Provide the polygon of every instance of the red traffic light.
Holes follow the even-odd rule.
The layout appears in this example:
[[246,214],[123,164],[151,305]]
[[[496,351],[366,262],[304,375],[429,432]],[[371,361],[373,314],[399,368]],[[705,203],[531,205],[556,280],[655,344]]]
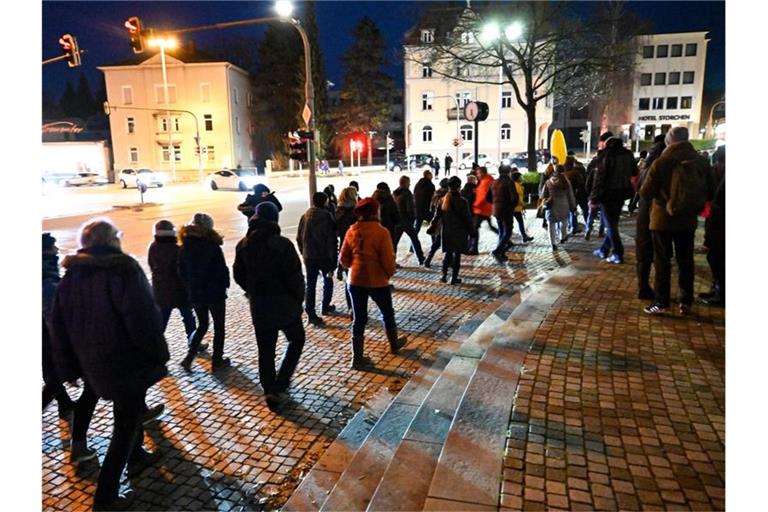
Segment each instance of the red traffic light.
[[60,37],[59,42],[69,67],[76,67],[81,65],[80,52],[76,39],[70,34],[66,34]]
[[141,20],[136,16],[132,16],[125,21],[124,26],[128,30],[130,38],[130,43],[134,53],[142,53],[144,49],[144,45]]

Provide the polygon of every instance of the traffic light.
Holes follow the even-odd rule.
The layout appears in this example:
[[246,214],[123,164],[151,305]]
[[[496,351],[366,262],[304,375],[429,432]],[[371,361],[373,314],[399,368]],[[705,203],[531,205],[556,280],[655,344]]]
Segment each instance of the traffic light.
[[585,129],[580,131],[580,140],[583,142],[588,142],[589,138],[589,131]]
[[388,134],[386,140],[387,144],[387,148],[389,149],[393,149],[394,147],[394,139],[392,139]]
[[458,138],[454,138],[453,141],[453,146],[456,147],[460,146],[461,144],[460,139]]
[[132,16],[125,21],[124,26],[128,30],[130,38],[130,43],[134,53],[142,53],[144,50],[144,44],[141,20],[136,16]]
[[308,145],[313,139],[313,131],[297,131],[289,133],[289,142],[290,152],[289,157],[294,160],[301,161],[308,161]]
[[61,46],[69,67],[76,67],[81,65],[80,51],[76,39],[70,34],[65,34],[58,40]]

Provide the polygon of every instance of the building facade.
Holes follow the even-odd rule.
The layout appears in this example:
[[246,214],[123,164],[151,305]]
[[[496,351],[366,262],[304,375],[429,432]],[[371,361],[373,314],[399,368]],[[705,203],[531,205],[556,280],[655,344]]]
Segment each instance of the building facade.
[[[115,170],[126,168],[148,168],[170,174],[175,172],[177,179],[194,179],[201,170],[205,173],[225,167],[252,166],[254,162],[251,139],[252,130],[250,107],[253,100],[248,73],[228,62],[208,58],[192,50],[166,50],[166,67],[168,98],[166,102],[160,54],[150,55],[143,54],[126,63],[99,67],[105,74],[107,100],[111,107],[110,124]],[[196,137],[199,130],[201,154],[199,154]],[[169,117],[165,109],[172,110]]]

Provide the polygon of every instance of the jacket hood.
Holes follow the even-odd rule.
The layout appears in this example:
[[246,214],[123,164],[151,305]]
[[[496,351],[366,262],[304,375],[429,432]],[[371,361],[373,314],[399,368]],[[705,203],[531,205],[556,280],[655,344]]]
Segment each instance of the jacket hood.
[[223,245],[223,238],[215,230],[206,228],[198,225],[190,224],[182,227],[179,232],[179,239],[183,242],[187,239],[197,239],[210,241],[218,245]]
[[608,150],[613,151],[624,148],[623,147],[623,143],[621,139],[614,137],[610,137],[606,142],[605,149]]
[[110,248],[98,248],[91,250],[80,250],[77,254],[66,256],[62,262],[62,267],[69,270],[81,268],[85,269],[89,268],[98,269],[116,269],[121,268],[125,269],[135,267],[137,264],[136,260],[130,256],[116,249]]
[[681,141],[668,145],[661,154],[664,158],[672,158],[678,160],[689,160],[694,159],[700,156],[689,141]]
[[280,226],[276,223],[265,220],[263,219],[255,218],[249,222],[249,237],[253,237],[257,240],[262,240],[272,236],[280,235],[281,231]]

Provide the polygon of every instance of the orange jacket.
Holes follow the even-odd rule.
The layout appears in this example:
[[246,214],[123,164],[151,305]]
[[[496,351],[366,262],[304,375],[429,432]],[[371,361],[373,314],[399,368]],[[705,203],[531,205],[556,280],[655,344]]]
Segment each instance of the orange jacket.
[[388,230],[376,220],[365,221],[359,220],[347,230],[340,253],[339,260],[342,266],[349,269],[349,284],[357,286],[375,288],[382,288],[389,286],[389,279],[395,274],[395,257],[391,237]]
[[486,217],[492,216],[493,210],[492,203],[487,201],[486,198],[488,191],[490,190],[494,180],[490,175],[487,175],[479,180],[478,184],[475,191],[475,200],[473,204],[472,211],[474,214]]

